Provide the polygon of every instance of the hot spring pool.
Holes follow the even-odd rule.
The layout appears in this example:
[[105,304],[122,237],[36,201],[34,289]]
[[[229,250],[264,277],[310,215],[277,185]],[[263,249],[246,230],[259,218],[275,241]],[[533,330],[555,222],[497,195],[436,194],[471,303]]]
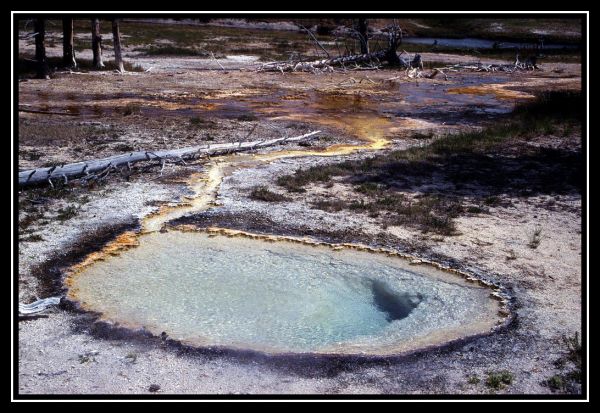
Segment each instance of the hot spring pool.
[[467,281],[456,275],[423,265],[411,266],[403,259],[363,251],[317,247],[284,241],[275,243],[240,237],[211,236],[206,233],[174,232],[143,235],[139,246],[85,268],[71,278],[69,296],[87,309],[101,312],[104,319],[133,327],[144,327],[156,334],[164,331],[171,337],[193,345],[246,349],[275,353],[394,354],[487,331],[497,324],[499,303],[490,297],[491,289]]

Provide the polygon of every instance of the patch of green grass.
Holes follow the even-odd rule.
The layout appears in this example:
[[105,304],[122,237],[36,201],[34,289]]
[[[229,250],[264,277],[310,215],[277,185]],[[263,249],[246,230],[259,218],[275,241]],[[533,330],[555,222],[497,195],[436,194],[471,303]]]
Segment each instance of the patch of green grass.
[[487,387],[496,390],[502,389],[508,385],[512,384],[514,377],[510,371],[506,370],[503,370],[498,372],[489,372],[485,382]]
[[565,386],[565,382],[562,375],[554,375],[545,381],[543,384],[550,388],[553,391],[560,391],[564,390]]
[[562,335],[561,342],[564,348],[564,354],[554,362],[555,367],[562,371],[545,380],[541,384],[550,388],[553,392],[568,393],[576,393],[579,391],[578,387],[582,382],[583,349],[581,339],[577,331],[572,335]]
[[288,198],[283,195],[277,193],[270,190],[265,186],[254,186],[251,191],[249,197],[254,200],[258,200],[266,202],[281,202],[289,200]]
[[563,336],[563,342],[567,350],[566,359],[567,360],[572,363],[575,368],[576,372],[581,380],[581,374],[583,354],[582,344],[580,338],[579,333],[575,332],[574,336]]
[[304,187],[310,183],[317,182],[328,182],[332,177],[346,174],[351,171],[346,168],[346,163],[335,165],[328,165],[304,169],[297,169],[292,175],[284,175],[277,178],[276,183],[291,192],[305,192]]
[[330,212],[336,212],[344,210],[367,214],[372,218],[381,217],[382,226],[406,226],[419,229],[424,233],[434,233],[440,235],[454,235],[456,231],[454,220],[463,210],[461,203],[456,199],[434,195],[428,195],[410,199],[400,193],[378,189],[367,193],[367,199],[359,199],[347,201],[341,200],[319,200],[312,203],[312,207]]
[[468,381],[469,384],[479,384],[481,380],[480,379],[478,376],[474,375],[470,376],[469,376],[467,381]]

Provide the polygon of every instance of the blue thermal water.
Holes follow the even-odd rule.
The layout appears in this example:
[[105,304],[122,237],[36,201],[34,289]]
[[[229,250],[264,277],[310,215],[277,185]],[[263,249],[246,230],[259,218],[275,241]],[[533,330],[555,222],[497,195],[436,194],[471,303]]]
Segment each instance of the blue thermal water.
[[238,237],[211,236],[201,233],[170,232],[165,234],[155,233],[143,236],[140,246],[93,265],[74,278],[73,291],[86,308],[102,312],[106,318],[139,327],[143,326],[158,334],[164,331],[174,338],[200,345],[223,346],[273,352],[373,353],[402,351],[427,343],[427,337],[454,338],[461,331],[468,333],[489,325],[495,309],[487,289],[466,282],[457,276],[430,269],[423,273],[423,266],[408,266],[404,260],[357,250],[336,250],[286,242],[273,243]]

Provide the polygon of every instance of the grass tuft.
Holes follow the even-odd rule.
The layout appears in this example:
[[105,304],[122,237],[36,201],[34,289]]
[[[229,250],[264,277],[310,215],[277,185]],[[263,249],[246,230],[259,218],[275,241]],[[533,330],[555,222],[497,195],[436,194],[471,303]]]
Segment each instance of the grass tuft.
[[529,240],[528,245],[531,249],[535,249],[540,245],[542,238],[542,227],[540,226],[536,226],[530,234],[529,236]]
[[288,198],[283,195],[277,193],[270,190],[265,186],[256,186],[252,188],[249,196],[251,199],[256,200],[267,202],[281,202],[289,200]]
[[513,383],[514,377],[512,373],[507,370],[503,370],[498,372],[489,372],[486,381],[486,386],[495,390],[501,389]]

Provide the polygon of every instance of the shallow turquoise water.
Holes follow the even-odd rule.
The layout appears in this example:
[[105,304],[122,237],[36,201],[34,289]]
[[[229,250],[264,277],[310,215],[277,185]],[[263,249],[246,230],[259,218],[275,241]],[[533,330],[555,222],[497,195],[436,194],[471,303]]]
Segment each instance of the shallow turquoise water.
[[271,243],[243,238],[213,237],[199,233],[170,232],[149,234],[142,237],[140,246],[92,266],[74,279],[78,297],[87,307],[104,313],[106,318],[148,328],[156,333],[167,332],[171,337],[202,345],[213,345],[260,350],[270,352],[347,352],[370,353],[383,349],[406,347],[433,332],[456,330],[489,319],[491,307],[488,290],[461,280],[456,276],[430,270],[425,274],[418,273],[422,266],[409,266],[401,259],[353,250],[336,251],[323,247],[314,247],[286,242]]

